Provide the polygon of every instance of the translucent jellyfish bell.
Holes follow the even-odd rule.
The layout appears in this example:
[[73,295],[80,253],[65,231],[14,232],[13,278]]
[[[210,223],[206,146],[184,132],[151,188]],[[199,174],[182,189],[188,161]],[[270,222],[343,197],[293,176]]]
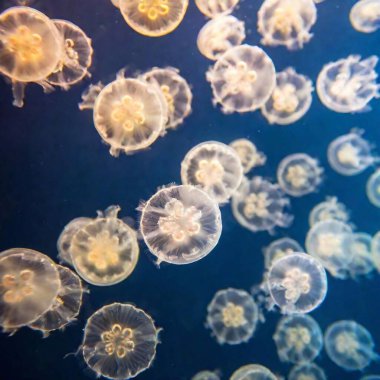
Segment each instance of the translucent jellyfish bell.
[[208,141],[199,144],[192,148],[185,156],[181,164],[181,179],[183,184],[198,186],[206,192],[219,203],[226,203],[241,183],[243,176],[243,168],[239,157],[233,148],[227,145],[216,141]]
[[374,206],[379,207],[380,207],[380,170],[376,170],[369,178],[366,185],[366,193],[369,200]]
[[271,267],[274,262],[283,257],[292,254],[296,252],[303,252],[303,249],[298,242],[293,239],[285,237],[286,238],[281,238],[274,241],[268,246],[264,250],[265,268],[268,269]]
[[219,344],[229,344],[233,345],[248,341],[253,335],[256,329],[259,311],[257,306],[250,294],[243,290],[230,288],[218,291],[214,296],[207,308],[207,325],[211,330]]
[[301,253],[295,253],[284,257],[274,262],[269,271],[267,282],[271,297],[274,303],[280,308],[282,313],[286,314],[297,313],[307,313],[315,309],[323,302],[327,292],[327,280],[326,273],[320,262],[309,255]]
[[140,223],[140,229],[146,244],[152,254],[156,256],[158,264],[163,261],[175,264],[188,264],[201,259],[210,253],[219,241],[222,229],[221,214],[217,203],[204,191],[194,186],[173,186],[161,189],[142,205],[142,213]]
[[233,148],[236,152],[240,159],[241,163],[243,167],[243,173],[245,174],[255,167],[264,165],[266,161],[266,155],[262,152],[258,151],[255,145],[251,141],[247,139],[242,138],[233,141],[228,145]]
[[267,368],[263,366],[255,364],[250,364],[241,367],[232,374],[229,380],[278,380],[277,376],[276,376]]
[[130,304],[113,303],[105,306],[95,312],[88,320],[85,327],[83,342],[81,347],[84,359],[90,369],[94,371],[97,375],[116,380],[133,378],[151,366],[155,356],[159,330],[155,327],[154,322],[151,317],[142,310]]
[[331,110],[342,113],[350,113],[357,112],[369,109],[367,105],[372,99],[379,97],[379,84],[376,83],[377,74],[374,69],[378,61],[378,56],[372,56],[362,61],[360,55],[351,55],[344,59],[329,63],[324,66],[319,74],[317,81],[317,93],[322,103]]
[[220,380],[220,377],[217,371],[213,372],[207,370],[199,372],[192,377],[191,380]]
[[327,378],[323,369],[318,366],[314,363],[301,363],[301,364],[294,366],[290,372],[288,376],[288,380],[327,380]]
[[219,16],[226,15],[232,12],[239,2],[239,0],[220,0],[216,1],[212,0],[194,0],[199,10],[205,15],[210,18],[218,17]]
[[371,244],[371,251],[373,259],[373,263],[378,272],[380,273],[380,231],[373,236]]
[[224,54],[219,57],[214,66],[210,68],[206,75],[207,79],[211,84],[215,104],[220,103],[224,113],[240,112],[240,113],[253,111],[261,107],[269,98],[275,86],[276,82],[275,68],[271,59],[262,49],[256,46],[242,45],[227,50]]
[[376,31],[380,26],[380,0],[360,0],[355,3],[351,9],[350,14],[350,21],[352,25],[357,31],[365,33],[371,33]]
[[337,197],[326,197],[326,200],[322,202],[317,204],[311,211],[309,215],[309,224],[311,228],[317,223],[321,221],[334,220],[340,221],[346,224],[349,220],[349,212],[344,204],[338,201]]

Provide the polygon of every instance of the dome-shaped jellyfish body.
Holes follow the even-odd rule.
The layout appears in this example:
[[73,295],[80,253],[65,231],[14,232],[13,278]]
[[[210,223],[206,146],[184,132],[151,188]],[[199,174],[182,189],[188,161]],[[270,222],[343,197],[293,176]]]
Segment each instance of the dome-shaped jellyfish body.
[[233,148],[236,152],[240,159],[241,163],[243,167],[243,173],[245,174],[255,167],[264,165],[266,161],[267,157],[264,153],[259,151],[256,147],[250,140],[243,138],[232,141],[229,146]]
[[229,15],[220,16],[207,22],[199,32],[197,40],[197,46],[202,55],[211,60],[216,60],[230,48],[241,45],[246,36],[245,33],[245,26],[244,22],[239,20],[233,16]]
[[275,304],[280,307],[282,313],[286,314],[297,313],[307,313],[315,309],[323,302],[327,292],[327,279],[325,270],[319,261],[309,255],[301,253],[295,253],[284,257],[274,262],[269,271],[267,282],[269,291],[272,299]]
[[271,267],[274,262],[285,256],[298,252],[302,252],[304,251],[298,242],[293,239],[285,237],[286,238],[281,238],[274,241],[268,246],[264,248],[264,252],[265,268],[268,269]]
[[220,378],[219,373],[206,370],[204,371],[199,372],[192,377],[191,380],[220,380]]
[[88,320],[85,327],[83,342],[81,347],[84,359],[90,369],[94,371],[99,377],[103,376],[110,379],[128,379],[134,377],[151,366],[155,356],[159,330],[155,327],[154,322],[151,317],[142,310],[130,304],[113,303],[105,306],[95,312]]
[[180,186],[171,186],[160,190],[149,199],[142,207],[142,213],[140,223],[140,229],[144,239],[151,253],[156,256],[158,264],[163,261],[175,264],[188,264],[201,259],[210,253],[218,243],[222,229],[221,214],[217,203],[204,191],[194,186],[182,185]]
[[293,315],[282,317],[276,328],[276,331],[273,337],[275,342],[280,360],[284,362],[296,363],[313,361],[319,354],[323,346],[323,334],[317,322],[310,316],[300,314],[302,315]]
[[219,1],[211,0],[194,0],[199,10],[205,15],[210,18],[218,17],[224,15],[230,14],[240,1],[238,0],[217,0]]
[[226,51],[207,72],[206,77],[211,84],[214,99],[213,100],[214,104],[221,103],[223,113],[241,112],[239,113],[253,111],[261,107],[269,98],[275,86],[276,82],[275,68],[271,59],[262,49],[256,46],[244,45],[240,45],[232,48]]
[[254,232],[261,231],[267,231],[271,234],[277,226],[286,228],[293,222],[293,217],[284,211],[289,204],[289,199],[285,197],[283,192],[277,184],[273,184],[261,177],[254,177],[250,180],[244,177],[237,191],[233,194],[231,204],[234,217],[242,226]]
[[317,17],[317,11],[313,0],[264,0],[258,13],[258,30],[262,37],[261,42],[263,45],[278,46],[284,46],[290,50],[294,50],[302,48],[304,44],[308,42],[312,36],[310,32],[311,27],[315,24]]
[[57,267],[50,258],[43,254],[33,250],[21,248],[14,248],[0,253],[0,326],[6,331],[13,331],[22,326],[30,324],[51,308],[60,289],[61,284]]
[[225,144],[215,141],[208,141],[199,144],[192,148],[185,156],[181,164],[181,179],[183,184],[188,185],[194,185],[200,187],[219,203],[226,203],[239,186],[243,177],[243,168],[239,157],[233,148]]
[[372,56],[362,61],[360,55],[351,55],[346,58],[326,64],[322,69],[318,76],[317,83],[317,93],[322,103],[331,110],[342,113],[351,113],[361,111],[366,109],[369,102],[374,98],[379,98],[379,84],[376,83],[377,74],[374,69],[378,61],[378,56]]
[[126,279],[133,271],[137,263],[139,255],[139,247],[137,241],[137,235],[135,231],[125,223],[117,217],[120,207],[118,206],[111,206],[104,212],[98,212],[98,217],[77,230],[72,239],[71,244],[71,256],[74,267],[77,272],[85,281],[94,285],[107,286],[118,283]]
[[371,244],[371,250],[373,259],[373,263],[378,272],[380,273],[380,231],[373,236]]
[[378,355],[374,352],[374,343],[371,335],[368,330],[361,325],[354,321],[346,320],[341,320],[330,325],[325,332],[324,339],[325,349],[329,358],[337,365],[348,371],[358,370],[362,370],[369,365],[371,361],[378,359]]
[[309,224],[311,228],[317,223],[321,221],[334,220],[340,221],[346,223],[349,221],[349,212],[344,204],[338,201],[337,197],[326,197],[326,200],[322,202],[317,204],[311,211],[309,215]]
[[366,185],[366,193],[369,200],[374,206],[379,207],[380,207],[380,170],[376,170],[369,178]]
[[360,0],[355,3],[351,9],[350,14],[350,21],[352,25],[357,31],[365,33],[371,33],[376,31],[380,26],[380,0]]
[[324,171],[322,167],[320,167],[319,162],[308,155],[303,153],[296,154],[293,154],[285,157],[280,163],[277,170],[277,179],[280,186],[285,193],[295,197],[300,197],[313,192],[317,190],[322,181],[322,176]]
[[230,378],[230,380],[278,380],[277,376],[276,376],[267,368],[263,366],[255,364],[249,364],[241,367],[234,372]]
[[26,84],[30,82],[35,82],[43,86],[45,90],[51,89],[44,79],[55,70],[62,56],[62,39],[54,23],[47,16],[32,8],[19,6],[9,8],[0,14],[0,72],[12,81],[14,101],[14,106],[23,107],[24,89]]
[[229,344],[233,345],[248,341],[253,335],[256,329],[259,311],[257,306],[250,294],[243,290],[228,288],[217,292],[210,303],[207,308],[207,325],[211,330],[219,344]]
[[127,24],[135,31],[145,36],[156,37],[162,36],[170,33],[176,29],[182,21],[186,13],[189,1],[187,0],[119,0],[118,4],[121,12]]
[[293,367],[288,376],[288,380],[327,380],[325,373],[322,368],[321,368],[314,363],[302,363]]
[[287,125],[295,122],[304,116],[311,106],[313,88],[311,80],[305,76],[297,73],[293,68],[288,68],[283,71],[276,74],[276,86],[267,102],[262,106],[261,111],[264,117],[272,124]]

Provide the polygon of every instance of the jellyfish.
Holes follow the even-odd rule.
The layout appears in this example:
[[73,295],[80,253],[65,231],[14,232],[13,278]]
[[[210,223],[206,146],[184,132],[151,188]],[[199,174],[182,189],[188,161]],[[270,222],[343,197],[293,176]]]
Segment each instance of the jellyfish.
[[354,321],[346,320],[341,320],[330,325],[325,332],[324,339],[325,348],[328,356],[335,364],[347,371],[362,370],[368,366],[372,360],[379,360],[379,356],[374,352],[374,343],[371,335],[368,330],[361,325]]
[[261,42],[263,45],[278,46],[284,46],[290,50],[300,49],[311,39],[312,35],[310,32],[311,27],[315,24],[317,17],[317,11],[313,0],[264,0],[258,13],[258,30],[262,37]]
[[295,197],[300,197],[316,191],[321,183],[324,170],[320,166],[317,160],[304,153],[300,153],[294,154],[285,157],[280,163],[277,170],[277,179],[280,186],[285,193]]
[[380,273],[380,231],[379,231],[373,236],[371,244],[371,250],[373,261],[373,263],[378,272]]
[[197,6],[201,13],[210,18],[218,17],[229,14],[232,12],[239,2],[239,0],[217,0],[219,1],[211,0],[194,0]]
[[365,376],[360,378],[360,380],[380,380],[380,375],[367,375]]
[[110,379],[128,379],[136,376],[151,366],[155,356],[159,330],[155,327],[154,322],[150,316],[142,310],[130,304],[114,303],[104,306],[95,312],[87,321],[84,331],[84,335],[83,342],[81,347],[86,364],[99,376],[103,376]]
[[276,74],[276,86],[267,102],[262,106],[261,111],[264,117],[272,124],[287,125],[295,122],[304,116],[311,106],[313,88],[311,80],[305,76],[297,73],[293,68],[290,67]]
[[357,31],[365,33],[371,33],[376,31],[380,26],[380,0],[360,0],[354,4],[350,12],[350,21],[352,25]]
[[55,300],[61,285],[58,269],[51,259],[42,253],[33,250],[21,248],[14,248],[0,253],[0,325],[5,332],[12,332],[25,325],[32,323],[53,306]]
[[328,148],[328,160],[332,168],[337,172],[342,175],[350,176],[359,174],[370,166],[379,161],[379,157],[374,155],[372,151],[373,147],[371,144],[362,137],[364,130],[359,130],[355,129],[348,134],[340,136],[331,142]]
[[220,380],[220,377],[217,371],[215,372],[214,372],[206,370],[204,371],[199,372],[190,379],[192,380]]
[[331,110],[342,113],[350,113],[370,110],[368,104],[372,99],[380,97],[379,88],[379,84],[376,83],[377,74],[374,69],[378,61],[378,57],[375,55],[361,61],[361,56],[357,55],[351,55],[344,59],[329,63],[324,66],[319,74],[317,81],[317,93],[322,103]]
[[181,164],[181,180],[184,185],[191,185],[198,186],[203,190],[211,197],[221,204],[227,202],[239,186],[243,177],[243,168],[239,157],[233,148],[225,144],[215,141],[208,141],[199,144],[192,148],[185,156]]
[[349,223],[349,212],[346,207],[343,203],[339,202],[337,197],[326,197],[326,200],[322,202],[317,204],[311,211],[309,215],[309,224],[311,228],[317,223],[321,221],[325,221],[332,220],[340,221],[344,223]]
[[369,178],[366,185],[366,193],[368,198],[371,203],[372,204],[377,207],[380,207],[380,170],[376,170]]
[[222,229],[221,214],[217,203],[204,191],[194,186],[188,185],[173,186],[159,189],[141,208],[140,229],[146,244],[152,254],[156,256],[158,265],[163,261],[174,264],[188,264],[200,260],[211,252],[218,243]]
[[293,222],[293,217],[284,211],[289,204],[289,199],[285,197],[283,192],[277,184],[273,184],[261,177],[256,176],[251,179],[243,178],[241,185],[233,195],[231,204],[234,217],[242,226],[254,232],[261,231],[267,231],[272,234],[276,226],[286,228]]
[[285,237],[286,238],[281,238],[274,241],[268,246],[264,249],[265,267],[267,270],[271,267],[274,262],[283,257],[297,252],[303,252],[303,249],[298,242],[293,239]]
[[62,39],[54,23],[44,14],[30,7],[18,6],[9,8],[0,14],[0,72],[5,76],[11,80],[14,100],[13,104],[18,107],[23,107],[24,101],[24,93],[26,84],[34,82],[42,86],[46,92],[53,89],[47,82],[46,79],[56,68],[62,56]]
[[271,59],[262,49],[256,46],[244,45],[240,45],[230,49],[220,56],[214,65],[207,71],[206,78],[211,84],[214,99],[213,100],[214,104],[221,103],[223,113],[241,112],[240,113],[253,111],[259,108],[266,103],[274,89],[276,82],[275,68]]
[[302,363],[293,367],[288,376],[288,380],[327,380],[325,373],[322,368],[321,368],[314,363]]
[[327,279],[325,270],[319,261],[311,256],[303,253],[296,253],[286,256],[274,262],[269,271],[267,282],[270,295],[273,301],[280,309],[283,314],[302,313],[307,313],[315,309],[323,302],[327,292]]
[[310,316],[300,314],[302,315],[292,315],[282,317],[277,326],[276,331],[273,337],[276,345],[278,354],[281,361],[293,363],[310,362],[314,360],[319,354],[323,346],[323,334],[317,322]]
[[198,35],[197,44],[200,53],[210,60],[216,60],[230,48],[241,45],[245,38],[245,26],[244,22],[239,20],[233,16],[229,15],[220,16],[207,22],[200,31]]
[[255,167],[261,166],[265,164],[266,160],[266,155],[262,152],[258,151],[255,145],[251,141],[247,139],[242,138],[233,141],[228,145],[233,148],[236,152],[240,159],[241,163],[243,167],[243,173],[245,174]]
[[116,8],[120,8],[120,0],[111,0],[111,2]]
[[278,380],[278,377],[273,374],[269,369],[261,365],[255,364],[249,364],[241,367],[234,372],[230,378],[230,380]]

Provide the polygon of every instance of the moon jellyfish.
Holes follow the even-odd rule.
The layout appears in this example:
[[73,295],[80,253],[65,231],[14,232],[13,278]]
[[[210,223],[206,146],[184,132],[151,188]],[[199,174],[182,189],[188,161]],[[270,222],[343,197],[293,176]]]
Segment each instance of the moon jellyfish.
[[207,371],[203,371],[199,372],[190,379],[192,380],[220,380],[220,377],[217,372],[213,372],[209,371],[205,370]]
[[214,296],[207,308],[207,325],[211,330],[219,344],[229,344],[233,345],[248,341],[252,337],[257,325],[258,319],[258,308],[251,295],[243,290],[230,288],[218,291]]
[[275,86],[276,82],[275,68],[271,59],[262,49],[256,46],[242,45],[230,49],[225,52],[207,72],[206,77],[211,84],[214,99],[213,100],[214,104],[221,103],[223,113],[241,112],[239,113],[253,111],[261,107],[269,98]]
[[353,5],[350,12],[350,21],[352,25],[357,31],[365,33],[371,33],[376,31],[380,26],[380,0],[360,0]]
[[205,24],[198,34],[197,43],[198,48],[202,55],[211,60],[216,60],[230,48],[241,45],[245,38],[245,23],[232,16],[228,15],[226,16],[221,16],[211,20]]
[[286,193],[295,197],[300,197],[310,193],[315,192],[322,181],[322,177],[324,170],[319,165],[318,161],[306,154],[299,153],[297,154],[293,154],[285,157],[280,163],[277,170],[277,179],[280,186],[284,191]]
[[226,15],[232,12],[239,2],[239,0],[220,0],[216,1],[212,0],[195,0],[195,3],[200,11],[205,15],[210,18],[212,18],[223,15]]
[[378,272],[380,273],[380,231],[373,236],[371,244],[371,251],[373,259],[373,263]]
[[365,368],[374,360],[378,360],[378,356],[374,351],[374,343],[371,335],[368,330],[361,325],[354,321],[345,320],[341,320],[330,325],[327,329],[324,337],[325,347],[328,357],[337,365],[348,371],[361,370]]
[[373,147],[370,143],[361,137],[365,130],[352,130],[349,134],[343,135],[337,138],[331,142],[328,148],[328,160],[332,168],[341,175],[351,176],[352,175],[356,175],[362,172],[370,166],[379,161],[379,157],[373,155],[372,151]]
[[255,364],[250,364],[241,367],[232,374],[229,380],[278,380],[277,376],[276,376],[267,368],[263,366]]
[[309,224],[311,228],[317,223],[321,221],[325,221],[332,220],[340,221],[346,223],[349,221],[349,212],[344,204],[338,201],[337,197],[326,197],[326,200],[322,202],[317,204],[311,211],[309,215]]
[[311,39],[312,35],[310,32],[311,27],[315,24],[317,17],[317,11],[313,0],[264,0],[258,13],[258,30],[262,37],[261,43],[264,45],[277,46],[284,46],[290,50],[300,49]]
[[239,157],[243,168],[243,173],[245,174],[255,167],[264,165],[266,161],[266,155],[262,152],[258,151],[255,145],[251,141],[247,139],[242,138],[233,141],[228,145],[233,148]]
[[127,24],[135,31],[145,36],[156,37],[162,36],[170,33],[176,29],[182,21],[187,10],[189,0],[119,0],[119,8]]
[[290,372],[288,376],[288,380],[327,380],[325,373],[322,368],[313,363],[301,363],[301,364],[294,366]]
[[91,284],[101,286],[107,286],[116,284],[126,279],[133,271],[137,263],[139,255],[139,249],[136,232],[121,220],[117,216],[120,210],[120,206],[111,206],[103,213],[98,211],[98,217],[92,221],[86,224],[75,233],[71,242],[71,258],[75,269],[80,276],[86,281]]
[[317,322],[311,317],[307,315],[292,315],[281,318],[278,324],[273,338],[275,342],[280,360],[284,362],[296,363],[313,361],[319,354],[323,346],[323,334]]
[[327,279],[325,270],[319,261],[309,255],[301,253],[294,253],[275,261],[269,271],[267,282],[270,294],[273,301],[280,309],[283,314],[300,313],[307,313],[315,309],[323,302],[327,292]]
[[287,125],[295,122],[304,116],[311,106],[313,88],[311,80],[305,76],[297,73],[293,68],[288,68],[283,71],[276,74],[276,86],[267,102],[262,106],[261,111],[263,115],[268,121],[271,124]]
[[154,322],[150,316],[142,310],[130,304],[113,303],[105,306],[95,312],[88,320],[85,327],[83,342],[81,347],[84,359],[90,369],[94,371],[99,377],[103,376],[110,379],[128,379],[136,376],[151,366],[155,356],[159,330],[155,327]]
[[372,99],[380,97],[379,88],[379,84],[376,83],[377,74],[374,69],[378,61],[378,56],[372,56],[362,61],[360,55],[351,55],[344,59],[329,63],[324,66],[319,74],[317,81],[317,93],[322,103],[331,110],[342,113],[348,113],[359,112],[370,108],[366,106]]
[[56,266],[50,258],[43,254],[34,250],[19,248],[14,248],[0,253],[0,324],[4,331],[14,331],[23,326],[32,323],[53,306],[55,300],[61,285],[58,271]]
[[198,186],[219,203],[226,203],[241,183],[243,176],[243,168],[239,157],[233,148],[227,145],[216,141],[208,141],[199,144],[192,148],[185,156],[181,164],[181,179],[183,184]]
[[142,207],[142,213],[140,223],[140,229],[146,244],[152,254],[156,256],[158,264],[163,261],[174,264],[188,264],[201,259],[210,253],[219,241],[222,229],[221,214],[217,203],[204,191],[194,186],[171,186],[160,190],[149,199]]
[[298,242],[290,238],[284,237],[286,238],[281,238],[274,241],[268,246],[264,250],[265,269],[269,269],[273,263],[281,258],[294,253],[299,252],[303,252],[303,249]]
[[376,170],[369,178],[366,185],[366,194],[368,198],[371,203],[372,204],[377,207],[380,207],[380,170]]
[[253,232],[262,231],[267,231],[272,234],[276,226],[287,228],[293,221],[293,217],[284,211],[289,204],[289,199],[285,197],[283,192],[277,184],[273,184],[261,177],[254,177],[250,180],[244,178],[238,190],[233,194],[231,203],[233,214],[238,223]]

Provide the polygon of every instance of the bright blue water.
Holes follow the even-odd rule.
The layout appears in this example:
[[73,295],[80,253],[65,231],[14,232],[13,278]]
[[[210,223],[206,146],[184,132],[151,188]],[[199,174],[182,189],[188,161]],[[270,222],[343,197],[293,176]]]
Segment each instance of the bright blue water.
[[[67,92],[57,91],[50,95],[44,95],[38,86],[28,86],[26,94],[26,103],[23,109],[12,108],[10,86],[0,81],[0,200],[0,250],[15,247],[27,247],[39,250],[55,258],[57,237],[66,223],[77,216],[95,216],[95,211],[113,204],[121,204],[122,216],[139,217],[136,208],[141,200],[149,198],[159,186],[180,181],[180,161],[192,146],[206,140],[217,140],[227,143],[239,137],[249,137],[268,157],[267,165],[254,173],[274,178],[277,165],[284,156],[298,152],[306,152],[320,160],[325,169],[325,180],[319,193],[291,200],[295,221],[291,228],[277,231],[277,237],[290,236],[303,243],[308,227],[307,221],[309,210],[328,195],[335,195],[352,210],[352,220],[360,230],[373,234],[380,229],[380,211],[369,204],[365,194],[365,182],[371,170],[353,178],[339,176],[328,167],[325,150],[331,140],[355,127],[365,128],[368,140],[380,142],[379,118],[380,114],[379,102],[374,101],[372,112],[353,115],[337,114],[325,108],[315,94],[311,109],[301,121],[288,127],[269,126],[259,112],[241,115],[225,115],[211,105],[211,91],[204,74],[211,63],[198,53],[196,46],[197,33],[206,20],[198,11],[192,1],[184,21],[174,33],[164,37],[152,39],[138,35],[127,26],[119,12],[108,0],[37,0],[33,5],[53,18],[68,19],[82,27],[92,39],[95,52],[92,81],[111,81],[118,70],[126,66],[131,72],[148,69],[153,66],[176,66],[192,85],[194,94],[193,113],[177,131],[171,132],[154,144],[150,150],[131,156],[111,157],[93,126],[91,113],[80,112],[77,106],[82,92],[89,83],[83,83]],[[90,378],[82,361],[72,356],[64,359],[65,354],[75,351],[81,342],[84,324],[89,316],[103,305],[117,301],[134,303],[148,312],[163,329],[153,367],[140,375],[138,379],[167,380],[188,379],[199,370],[220,368],[226,380],[238,366],[249,363],[260,363],[285,376],[291,367],[279,362],[272,337],[279,315],[271,313],[249,343],[236,346],[219,346],[204,326],[207,305],[217,290],[228,287],[247,289],[260,281],[263,269],[262,248],[274,239],[266,233],[253,234],[235,223],[229,205],[223,207],[223,233],[218,245],[210,255],[199,262],[186,266],[163,265],[158,270],[142,242],[140,260],[134,273],[128,280],[111,287],[89,287],[91,292],[85,299],[78,322],[46,339],[31,330],[23,329],[12,337],[0,336],[0,380],[80,380]],[[379,53],[380,33],[366,35],[353,31],[347,16],[354,0],[327,0],[318,6],[318,21],[313,29],[314,37],[300,52],[289,52],[282,48],[265,48],[279,71],[290,65],[315,80],[323,64],[354,53],[366,56]],[[371,330],[380,351],[379,302],[380,276],[358,282],[329,279],[329,290],[326,302],[312,314],[324,329],[338,319],[354,319]],[[248,31],[247,44],[258,45],[260,37],[256,31],[257,11],[261,1],[245,0],[234,14],[245,21]],[[323,352],[316,362],[325,369],[330,380],[354,380],[360,377],[359,373],[348,373],[335,366]],[[366,372],[380,372],[380,364],[373,364]]]

